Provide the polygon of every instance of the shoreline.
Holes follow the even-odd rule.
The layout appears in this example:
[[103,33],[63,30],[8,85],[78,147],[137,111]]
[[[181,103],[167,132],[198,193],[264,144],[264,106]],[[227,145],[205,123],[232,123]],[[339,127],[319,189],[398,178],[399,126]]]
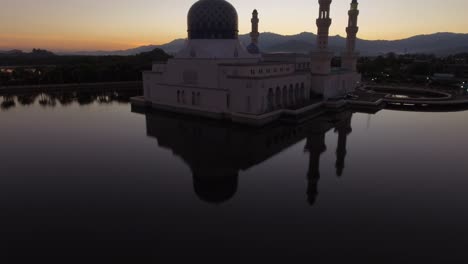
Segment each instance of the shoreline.
[[41,92],[57,91],[68,90],[76,90],[83,91],[87,90],[104,89],[132,90],[142,89],[142,81],[133,81],[129,82],[113,82],[91,83],[80,83],[58,84],[32,85],[10,86],[0,86],[0,94],[18,93]]

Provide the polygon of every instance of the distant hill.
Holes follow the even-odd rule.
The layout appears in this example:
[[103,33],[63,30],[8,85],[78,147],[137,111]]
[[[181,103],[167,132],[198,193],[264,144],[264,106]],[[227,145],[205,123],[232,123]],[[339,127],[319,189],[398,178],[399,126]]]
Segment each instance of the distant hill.
[[287,52],[300,53],[304,53],[304,51],[310,50],[311,46],[311,43],[307,41],[294,39],[290,39],[292,40],[287,40],[287,41],[272,45],[263,49],[263,51],[268,52]]
[[5,55],[3,56],[9,55],[13,55],[24,54],[23,51],[19,50],[10,50],[6,51],[0,51],[0,54]]
[[457,53],[466,52],[468,51],[468,34],[442,33],[435,33],[437,34],[424,35],[420,35],[405,39],[392,41],[373,41],[359,40],[357,44],[358,48],[364,53],[373,54],[378,54],[391,52],[400,53],[429,53],[441,56]]
[[[357,49],[365,56],[372,56],[394,52],[399,54],[404,53],[429,53],[441,56],[457,53],[468,52],[468,34],[444,33],[437,33],[428,35],[420,35],[404,39],[391,41],[383,40],[368,40],[358,39],[357,44]],[[263,52],[286,52],[307,53],[315,48],[316,39],[316,35],[312,33],[306,32],[294,35],[283,35],[267,32],[260,35],[260,47]],[[159,48],[170,54],[174,54],[182,48],[186,40],[182,39],[177,39],[164,45],[148,45],[126,50],[112,51],[103,51],[81,52],[65,53],[68,55],[91,55],[95,56],[112,55],[119,55],[123,56],[134,55],[143,52],[147,52]],[[338,54],[343,50],[346,44],[346,38],[339,36],[331,36],[329,42],[331,50]],[[250,37],[247,33],[239,36],[240,40],[247,46],[250,42]]]
[[58,53],[64,55],[72,55],[93,56],[125,56],[136,55],[144,52],[148,52],[158,48],[163,50],[169,54],[173,54],[179,51],[182,47],[185,42],[185,39],[178,39],[169,43],[161,45],[152,45],[142,46],[135,48],[126,50],[108,51],[88,51],[76,52]]
[[[357,39],[357,48],[363,56],[372,56],[391,52],[400,53],[429,53],[441,56],[457,53],[468,52],[468,34],[442,33],[437,33],[429,35],[420,35],[405,39],[392,41],[378,40],[374,41],[370,40]],[[297,35],[287,36],[283,36],[271,33],[262,33],[260,39],[260,48],[265,52],[293,52],[306,53],[315,48],[316,38],[316,34],[305,32]],[[346,44],[346,38],[339,36],[331,36],[329,40],[330,49],[336,53],[343,51]],[[249,35],[244,35],[240,39],[245,43],[249,43]]]
[[185,39],[178,39],[163,45],[158,46],[158,48],[162,49],[168,53],[171,54],[177,53],[182,48],[186,41]]

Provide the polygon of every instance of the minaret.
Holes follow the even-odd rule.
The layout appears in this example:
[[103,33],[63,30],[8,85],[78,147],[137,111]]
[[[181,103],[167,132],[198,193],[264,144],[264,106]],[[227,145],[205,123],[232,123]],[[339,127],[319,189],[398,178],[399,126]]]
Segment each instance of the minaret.
[[317,29],[317,47],[316,51],[312,52],[311,63],[311,70],[313,74],[322,75],[326,75],[330,74],[331,70],[331,60],[333,56],[333,53],[329,51],[328,47],[329,31],[332,21],[330,17],[330,6],[333,0],[319,0],[320,7],[319,12],[319,17],[316,21]]
[[250,35],[251,39],[251,43],[252,43],[258,46],[259,36],[259,21],[258,14],[257,10],[254,10],[252,14],[252,18],[251,21],[252,27]]
[[319,17],[316,21],[317,27],[318,27],[317,40],[317,46],[319,51],[328,51],[328,47],[329,29],[331,25],[332,21],[330,17],[330,7],[332,0],[319,0],[320,8],[319,13]]
[[356,38],[359,28],[357,25],[359,13],[358,6],[358,0],[352,0],[351,7],[348,13],[349,18],[348,25],[346,29],[347,35],[347,40],[346,51],[342,55],[342,68],[348,70],[352,71],[356,71],[357,60],[359,55],[355,50],[356,44]]
[[260,50],[258,46],[260,33],[259,35],[259,21],[258,14],[257,10],[253,10],[251,22],[252,27],[250,35],[251,39],[251,43],[247,46],[247,51],[251,54],[260,54]]
[[359,13],[357,0],[353,0],[351,4],[351,8],[348,13],[349,17],[348,27],[346,28],[347,36],[347,52],[350,53],[354,53],[355,51],[356,37],[359,30],[359,28],[357,25]]

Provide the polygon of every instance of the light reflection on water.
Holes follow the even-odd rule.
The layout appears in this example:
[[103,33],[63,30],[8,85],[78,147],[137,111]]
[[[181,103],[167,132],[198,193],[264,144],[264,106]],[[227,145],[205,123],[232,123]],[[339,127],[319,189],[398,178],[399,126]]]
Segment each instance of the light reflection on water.
[[5,94],[0,96],[0,110],[6,111],[18,105],[23,106],[28,106],[37,103],[43,107],[54,107],[58,104],[64,107],[73,103],[77,103],[80,105],[88,105],[96,102],[100,104],[106,104],[114,102],[125,103],[129,103],[132,96],[138,95],[138,92],[131,90],[104,90],[99,92],[93,92],[87,91],[85,92],[69,91],[42,93],[26,93],[17,95]]
[[96,255],[160,260],[175,263],[202,259],[207,262],[238,263],[268,262],[273,263],[341,263],[345,262],[412,263],[458,263],[467,258],[465,250],[467,239],[468,163],[464,161],[468,151],[466,112],[432,113],[384,111],[371,115],[348,111],[325,115],[300,125],[275,124],[261,129],[253,129],[212,121],[155,112],[137,113],[123,100],[78,99],[68,100],[44,98],[44,104],[39,94],[34,101],[14,97],[15,106],[0,112],[1,135],[0,140],[0,207],[1,255],[13,259],[41,256],[58,258],[62,255],[74,255],[87,260]]

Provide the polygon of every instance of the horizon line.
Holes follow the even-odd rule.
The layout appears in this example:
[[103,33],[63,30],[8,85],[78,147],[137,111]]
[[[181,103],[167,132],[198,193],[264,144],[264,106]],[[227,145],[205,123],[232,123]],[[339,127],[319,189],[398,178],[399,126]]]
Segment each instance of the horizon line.
[[[45,50],[50,51],[56,53],[64,53],[99,52],[114,52],[125,51],[138,48],[150,46],[163,46],[171,43],[176,41],[187,40],[187,37],[179,37],[181,38],[176,38],[168,42],[163,43],[159,44],[154,44],[150,43],[132,47],[119,49],[86,49],[72,50],[36,47],[25,49],[16,48],[10,47],[0,48],[2,52],[16,50],[24,52],[31,51],[35,49]],[[441,34],[467,35],[468,33],[455,32],[447,31],[437,31],[439,32],[428,33],[424,33],[413,35],[406,37],[394,39],[377,39],[357,38],[358,40],[369,41],[399,41],[408,39],[420,36],[425,36]],[[285,34],[277,33],[269,31],[264,31],[259,34],[273,34],[286,37],[290,37],[295,36],[306,33],[309,34],[318,35],[314,32],[304,31],[294,34]],[[347,37],[337,34],[328,37],[338,37],[345,38]],[[249,36],[250,32],[247,33],[239,34],[239,36]]]

